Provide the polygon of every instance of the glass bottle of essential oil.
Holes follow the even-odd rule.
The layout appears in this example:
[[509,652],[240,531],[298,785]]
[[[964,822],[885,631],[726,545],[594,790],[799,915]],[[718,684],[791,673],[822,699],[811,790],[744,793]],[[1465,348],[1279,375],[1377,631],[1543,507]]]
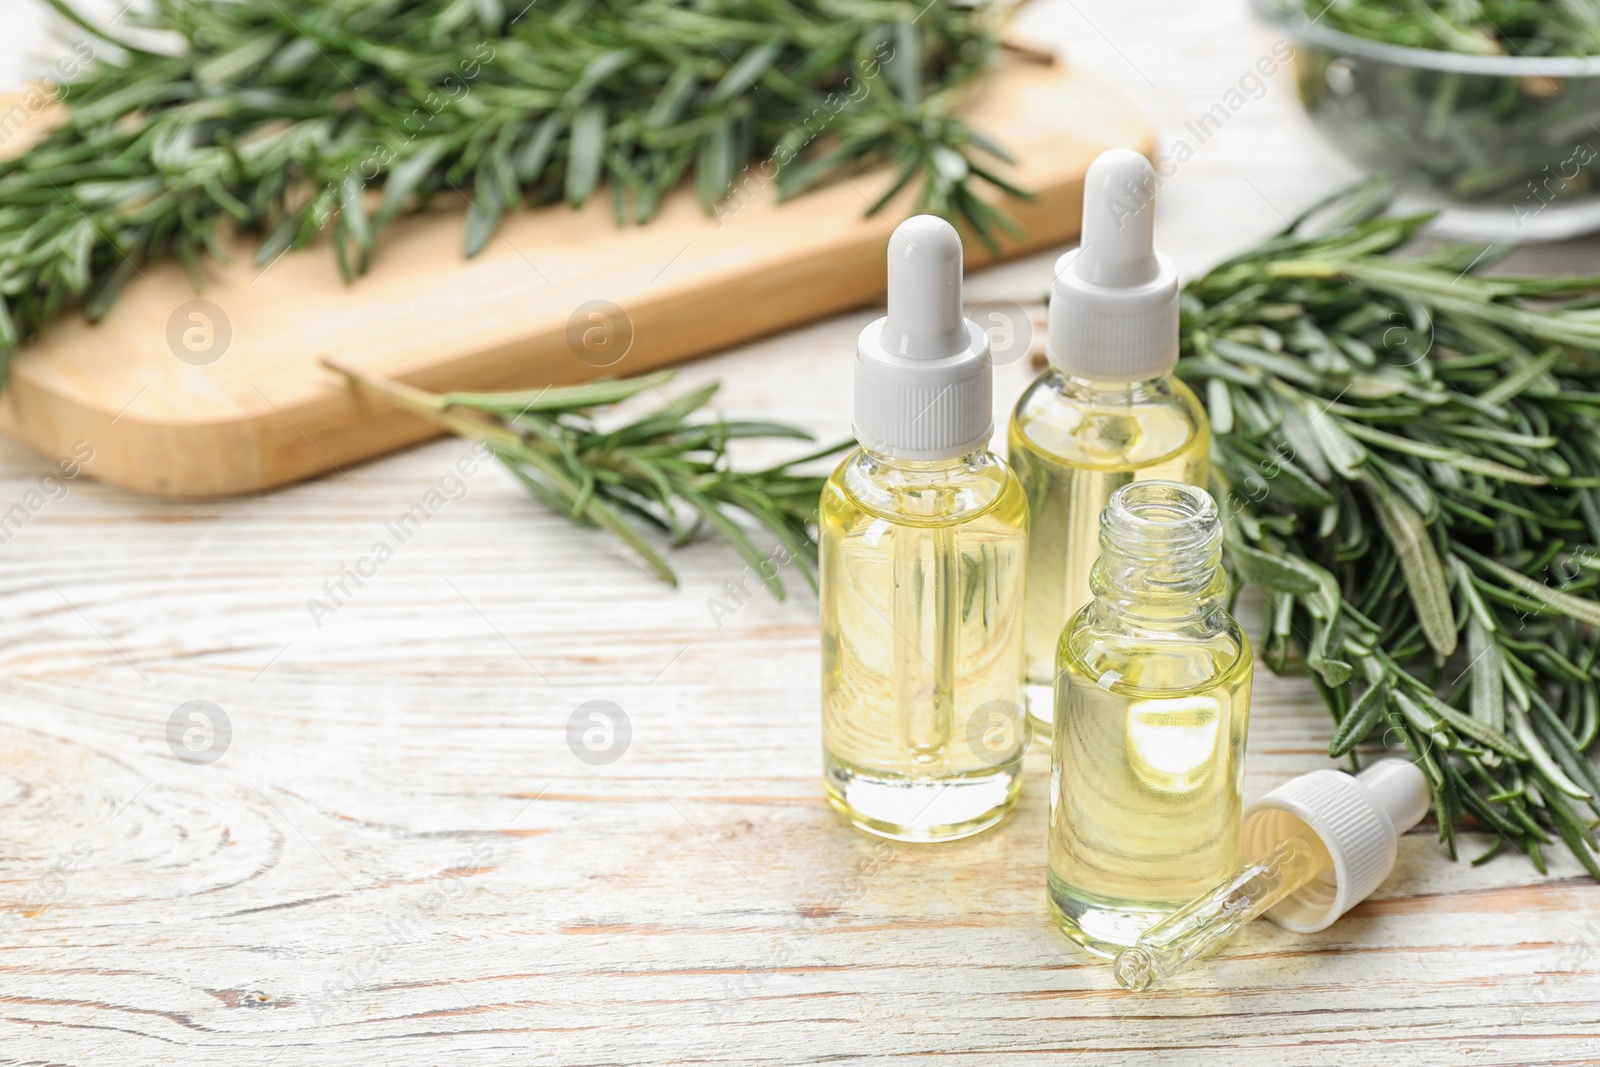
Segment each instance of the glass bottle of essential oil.
[[962,248],[954,228],[939,218],[918,215],[902,224],[890,240],[888,315],[866,326],[859,338],[855,377],[855,432],[861,447],[843,461],[824,488],[820,508],[820,556],[824,785],[829,800],[852,824],[885,837],[916,841],[951,840],[977,832],[1003,819],[1019,795],[1028,732],[1023,700],[1023,595],[1027,518],[1025,496],[1011,469],[986,449],[993,431],[991,358],[985,331],[962,315]]
[[1252,663],[1248,642],[1226,609],[1227,579],[1221,566],[1222,528],[1215,501],[1201,488],[1170,481],[1139,481],[1116,490],[1103,513],[1100,554],[1090,578],[1094,599],[1073,615],[1058,644],[1048,848],[1049,899],[1053,917],[1069,937],[1096,955],[1113,956],[1151,925],[1236,870]]
[[1026,490],[1032,519],[1026,613],[1029,709],[1047,735],[1053,700],[1055,648],[1065,622],[1090,599],[1089,574],[1099,551],[1099,515],[1117,487],[1142,479],[1167,479],[1205,486],[1208,478],[1209,432],[1203,409],[1191,390],[1170,375],[1178,360],[1179,292],[1175,266],[1153,250],[1154,172],[1142,155],[1118,148],[1098,156],[1087,173],[1080,247],[1058,260],[1050,299],[1047,350],[1051,367],[1025,391],[1016,408],[1009,431],[1009,456]]

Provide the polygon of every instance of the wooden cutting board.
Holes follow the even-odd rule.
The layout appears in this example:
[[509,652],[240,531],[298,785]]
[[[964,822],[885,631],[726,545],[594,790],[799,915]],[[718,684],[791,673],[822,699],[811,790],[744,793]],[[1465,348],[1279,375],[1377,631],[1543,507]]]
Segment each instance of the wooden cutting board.
[[[721,218],[708,218],[685,189],[646,227],[617,227],[603,195],[580,211],[558,206],[518,213],[501,222],[499,237],[472,261],[461,257],[461,203],[397,223],[381,241],[371,273],[346,286],[327,247],[286,255],[264,269],[253,265],[253,243],[241,239],[231,265],[214,268],[201,294],[173,262],[147,267],[98,326],[71,315],[19,353],[0,405],[0,430],[51,459],[94,450],[85,472],[128,489],[170,496],[208,496],[256,491],[313,476],[438,434],[434,426],[350,390],[317,362],[324,355],[430,389],[535,387],[606,375],[632,375],[882,298],[886,238],[912,207],[909,193],[879,217],[862,213],[890,182],[890,173],[874,171],[781,204],[757,174]],[[1078,233],[1083,175],[1092,158],[1108,146],[1150,149],[1150,129],[1125,97],[1070,66],[1011,60],[976,90],[967,114],[1021,161],[1008,175],[1037,199],[1004,204],[1027,235],[1006,247],[1007,255],[1063,243]],[[968,240],[969,267],[990,259],[976,241]]]

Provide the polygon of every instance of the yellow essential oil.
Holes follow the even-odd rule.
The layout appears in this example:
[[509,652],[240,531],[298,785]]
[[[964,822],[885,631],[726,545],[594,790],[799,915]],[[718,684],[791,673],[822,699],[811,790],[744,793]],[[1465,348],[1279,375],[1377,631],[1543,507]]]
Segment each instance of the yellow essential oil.
[[822,492],[819,521],[824,787],[831,804],[859,828],[900,840],[929,841],[959,838],[994,825],[1012,808],[1020,790],[1027,724],[1023,701],[1023,605],[1027,520],[1026,498],[1010,467],[985,449],[992,431],[990,354],[984,331],[960,314],[961,247],[948,222],[920,215],[898,228],[889,246],[889,314],[863,330],[857,346],[855,428],[862,447],[842,462]]
[[1021,785],[1023,588],[1027,511],[1021,486],[999,458],[979,452],[948,464],[898,464],[859,450],[829,480],[821,508],[822,584],[831,593],[822,600],[825,781],[830,801],[854,823],[888,837],[917,840],[965,836],[993,824],[1013,805]]
[[1136,383],[1099,383],[1070,378],[1052,369],[1039,378],[1023,395],[1009,428],[1009,454],[1028,498],[1031,518],[1027,599],[1027,673],[1030,710],[1047,728],[1053,703],[1055,650],[1065,622],[1091,598],[1089,575],[1099,552],[1100,515],[1115,490],[1137,480],[1161,479],[1205,486],[1208,478],[1209,434],[1202,407],[1188,387],[1169,376]]
[[1174,482],[1144,480],[1117,490],[1103,514],[1100,555],[1089,580],[1095,597],[1071,618],[1058,643],[1048,852],[1050,906],[1056,922],[1069,937],[1092,953],[1109,957],[1136,941],[1144,929],[1217,883],[1237,868],[1243,767],[1253,667],[1248,642],[1226,609],[1227,581],[1221,566],[1222,530],[1215,503],[1203,489]]
[[1027,602],[1027,666],[1029,709],[1047,737],[1053,705],[1055,650],[1066,621],[1090,599],[1089,572],[1099,553],[1099,518],[1115,489],[1138,480],[1167,479],[1205,486],[1208,478],[1209,433],[1203,409],[1191,390],[1170,376],[1178,360],[1179,295],[1176,267],[1153,248],[1154,171],[1139,153],[1117,148],[1096,158],[1086,177],[1081,246],[1058,260],[1050,300],[1047,351],[1052,367],[1029,387],[1017,405],[1009,431],[1009,455],[1027,494],[1031,516]]

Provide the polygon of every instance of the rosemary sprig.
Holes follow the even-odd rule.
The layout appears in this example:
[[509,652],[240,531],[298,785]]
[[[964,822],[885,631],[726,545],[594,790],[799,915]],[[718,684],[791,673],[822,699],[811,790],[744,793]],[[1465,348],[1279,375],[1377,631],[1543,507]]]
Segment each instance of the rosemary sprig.
[[1589,753],[1600,733],[1600,298],[1600,278],[1510,278],[1483,274],[1498,255],[1474,248],[1407,249],[1426,217],[1390,218],[1370,189],[1347,199],[1319,231],[1304,219],[1257,249],[1217,268],[1185,289],[1183,375],[1203,390],[1214,423],[1216,490],[1225,503],[1230,564],[1239,579],[1264,591],[1268,609],[1261,655],[1275,671],[1309,669],[1336,721],[1331,753],[1343,757],[1375,731],[1407,748],[1431,782],[1441,837],[1454,853],[1454,827],[1468,814],[1501,836],[1492,853],[1508,841],[1544,871],[1543,848],[1558,837],[1592,875],[1600,879],[1593,828],[1600,807],[1600,773]]
[[152,52],[97,28],[66,0],[45,1],[104,43],[82,77],[66,87],[66,119],[25,156],[0,163],[0,361],[72,304],[98,320],[144,263],[175,254],[200,285],[205,256],[224,257],[219,231],[225,224],[264,234],[257,259],[263,265],[327,232],[346,278],[367,270],[386,224],[445,193],[472,197],[462,239],[467,256],[485,248],[504,214],[522,204],[584,203],[606,186],[618,220],[649,221],[670,189],[691,179],[706,208],[756,195],[769,181],[791,196],[860,167],[889,162],[899,166],[897,188],[919,184],[918,209],[947,215],[989,239],[1009,222],[976,192],[982,184],[1018,193],[984,163],[1007,155],[955,115],[958,92],[986,69],[994,52],[996,7],[884,0],[561,0],[549,5],[476,0],[158,0],[141,22],[176,37],[174,53]]
[[[778,600],[785,598],[780,566],[792,560],[815,589],[817,552],[813,529],[817,504],[826,476],[797,473],[794,467],[840,452],[854,443],[847,440],[765,468],[740,471],[733,467],[727,449],[735,439],[813,439],[801,429],[772,422],[691,419],[715,396],[720,383],[710,383],[651,412],[604,428],[599,423],[600,410],[660,388],[672,379],[673,371],[531,391],[435,394],[330,361],[324,361],[353,384],[431,420],[460,437],[484,442],[538,501],[581,524],[599,526],[623,541],[659,576],[676,586],[677,576],[646,531],[668,533],[674,546],[684,544],[708,528],[727,541]],[[763,552],[751,537],[741,514],[773,534],[782,552]]]

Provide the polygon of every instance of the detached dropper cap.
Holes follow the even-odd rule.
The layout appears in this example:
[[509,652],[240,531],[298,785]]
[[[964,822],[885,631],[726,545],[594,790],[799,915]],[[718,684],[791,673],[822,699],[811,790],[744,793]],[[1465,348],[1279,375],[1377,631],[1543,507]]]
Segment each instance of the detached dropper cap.
[[1377,889],[1394,868],[1399,837],[1414,826],[1428,813],[1431,796],[1427,779],[1413,763],[1402,759],[1382,759],[1354,776],[1330,769],[1309,772],[1270,792],[1245,811],[1240,846],[1242,859],[1250,864],[1269,854],[1278,843],[1307,828],[1323,843],[1332,861],[1331,871],[1316,877],[1265,913],[1268,919],[1289,930],[1305,933],[1321,931]]
[[963,253],[959,236],[949,223],[933,215],[919,215],[906,220],[893,232],[888,248],[888,314],[865,327],[859,336],[855,377],[855,434],[862,445],[876,452],[912,461],[954,458],[985,447],[992,434],[992,364],[986,332],[962,314]]
[[1049,307],[1047,353],[1052,365],[1068,375],[1092,380],[1118,382],[1140,381],[1170,373],[1178,361],[1179,311],[1177,270],[1169,259],[1153,250],[1155,173],[1145,156],[1128,149],[1112,149],[1097,156],[1085,177],[1081,245],[1057,260]]

